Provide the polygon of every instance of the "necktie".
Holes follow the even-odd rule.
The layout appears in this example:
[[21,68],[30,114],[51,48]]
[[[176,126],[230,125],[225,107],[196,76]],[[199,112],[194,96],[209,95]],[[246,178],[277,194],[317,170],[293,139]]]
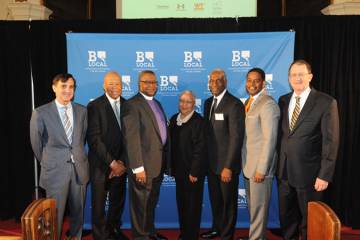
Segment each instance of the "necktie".
[[114,111],[117,121],[120,127],[120,101],[118,100],[116,101],[114,101],[114,105],[113,108],[114,106]]
[[298,96],[295,97],[296,101],[296,102],[294,110],[292,114],[290,126],[290,127],[291,132],[294,128],[300,112],[300,99],[302,99]]
[[67,113],[68,108],[66,105],[64,108],[63,123],[65,132],[68,140],[71,145],[72,142],[72,131],[73,131],[70,119]]
[[214,114],[214,112],[217,107],[217,99],[218,98],[214,97],[213,103],[211,107],[209,118],[210,121],[211,119]]
[[247,102],[246,106],[245,107],[245,112],[247,113],[250,109],[252,103],[254,99],[255,98],[251,97],[250,98]]
[[163,144],[165,144],[167,139],[167,131],[166,118],[163,113],[160,107],[155,101],[156,100],[147,100],[148,103],[153,112],[157,122],[160,133],[161,139]]

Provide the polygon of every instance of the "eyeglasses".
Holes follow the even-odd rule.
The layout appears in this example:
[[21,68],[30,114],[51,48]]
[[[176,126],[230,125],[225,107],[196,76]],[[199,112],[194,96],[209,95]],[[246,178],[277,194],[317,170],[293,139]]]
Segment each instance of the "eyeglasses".
[[297,73],[299,74],[294,73],[293,74],[289,74],[289,77],[292,78],[296,78],[297,77],[302,78],[306,76],[307,75],[312,74],[310,73]]
[[146,84],[147,85],[157,85],[157,81],[151,81],[143,80],[139,82]]

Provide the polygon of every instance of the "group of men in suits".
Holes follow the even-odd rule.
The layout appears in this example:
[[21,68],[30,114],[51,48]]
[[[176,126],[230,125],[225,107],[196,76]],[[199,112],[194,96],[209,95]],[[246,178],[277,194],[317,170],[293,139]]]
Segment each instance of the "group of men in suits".
[[339,120],[337,104],[335,99],[310,87],[310,83],[313,77],[310,64],[303,60],[296,60],[290,65],[288,75],[292,92],[280,97],[278,105],[266,92],[265,73],[261,68],[254,68],[249,70],[246,77],[246,87],[249,97],[245,102],[245,106],[226,90],[226,76],[224,71],[216,69],[210,74],[209,87],[213,96],[206,100],[204,116],[207,121],[208,157],[209,167],[207,175],[213,219],[212,229],[201,234],[201,238],[210,239],[218,237],[222,239],[233,239],[237,213],[237,199],[238,177],[241,162],[243,172],[250,218],[249,236],[238,239],[266,239],[266,229],[273,177],[277,175],[279,196],[280,222],[284,239],[307,239],[307,205],[309,201],[321,200],[323,193],[332,179],[334,173],[339,143]]
[[[201,146],[206,148],[205,161],[196,170],[170,163],[170,136],[164,111],[160,103],[154,97],[157,91],[157,81],[155,73],[147,70],[140,73],[138,79],[139,93],[126,101],[121,96],[122,91],[121,76],[112,70],[105,75],[103,84],[104,94],[88,104],[87,108],[72,102],[76,85],[74,77],[69,74],[59,74],[53,80],[53,90],[56,96],[55,100],[34,110],[30,122],[31,143],[36,157],[41,165],[40,186],[46,190],[46,197],[56,198],[58,213],[58,233],[60,237],[66,202],[69,204],[70,224],[69,239],[81,239],[86,185],[90,177],[92,192],[92,213],[93,235],[95,239],[128,239],[120,230],[122,213],[124,208],[126,181],[128,177],[132,231],[134,239],[168,239],[156,232],[154,223],[156,206],[159,198],[160,188],[164,173],[169,166],[176,166],[178,172],[175,176],[177,184],[196,184],[203,186],[203,176],[207,174],[213,222],[211,229],[201,234],[201,238],[210,239],[218,237],[225,240],[233,239],[237,215],[237,206],[239,175],[243,168],[250,218],[249,239],[265,239],[268,213],[273,177],[277,172],[279,195],[280,221],[284,239],[296,239],[301,233],[302,239],[306,239],[307,202],[319,199],[333,177],[339,141],[339,125],[337,105],[335,99],[310,87],[312,77],[311,66],[305,60],[296,60],[289,67],[289,83],[294,91],[281,97],[278,105],[265,91],[265,72],[259,68],[253,68],[247,73],[246,88],[249,95],[245,105],[228,91],[226,73],[220,69],[214,69],[209,76],[209,86],[212,96],[205,101],[204,118],[193,113],[194,95],[187,93],[180,96],[180,116],[172,118],[172,128],[179,132],[181,124],[195,118],[183,132],[191,135],[193,131],[206,140]],[[178,239],[192,239],[198,231],[189,231]],[[88,162],[84,146],[86,139],[89,146]],[[104,210],[107,197],[109,201],[108,214]],[[201,122],[202,131],[195,130]],[[196,206],[201,207],[201,202],[196,201]],[[202,192],[202,188],[190,191]],[[193,226],[200,225],[196,219]],[[187,146],[183,140],[180,146]],[[185,120],[180,118],[190,114]],[[190,190],[184,185],[181,189]],[[180,194],[178,200],[185,198]],[[191,205],[183,203],[182,207]]]

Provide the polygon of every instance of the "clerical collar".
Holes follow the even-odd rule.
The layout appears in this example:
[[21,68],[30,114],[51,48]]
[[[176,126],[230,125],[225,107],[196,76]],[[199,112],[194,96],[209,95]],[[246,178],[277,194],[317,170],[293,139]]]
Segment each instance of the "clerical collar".
[[154,97],[152,96],[148,96],[141,92],[139,93],[147,100],[153,100]]

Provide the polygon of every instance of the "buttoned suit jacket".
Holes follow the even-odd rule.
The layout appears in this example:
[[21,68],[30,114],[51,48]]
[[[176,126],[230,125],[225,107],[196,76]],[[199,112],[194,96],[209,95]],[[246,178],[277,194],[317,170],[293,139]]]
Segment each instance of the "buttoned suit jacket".
[[339,142],[339,119],[336,99],[324,93],[317,91],[312,88],[308,97],[299,115],[293,130],[289,130],[289,121],[288,110],[292,92],[280,97],[279,102],[281,113],[281,134],[280,157],[277,174],[279,178],[288,180],[291,185],[295,187],[306,187],[314,185],[315,181],[317,177],[323,180],[330,182],[333,176],[335,168]]
[[85,150],[85,142],[87,127],[87,112],[85,107],[79,104],[72,102],[73,116],[73,127],[72,142],[70,143],[66,135],[55,101],[54,101],[39,107],[33,111],[30,123],[30,138],[33,151],[41,166],[40,181],[39,179],[40,186],[46,189],[50,187],[54,188],[63,186],[72,177],[68,166],[72,155],[77,176],[78,184],[85,185],[89,179],[89,168],[88,159]]
[[270,177],[274,175],[276,169],[277,157],[276,147],[278,130],[278,126],[280,115],[279,107],[272,97],[263,92],[262,92],[253,103],[245,118],[245,132],[242,153],[243,173],[245,177],[252,178],[256,171]]
[[[89,146],[89,158],[90,166],[93,167],[100,168],[104,174],[109,174],[110,170],[109,166],[113,160],[122,160],[125,164],[125,152],[122,139],[122,133],[113,109],[106,95],[104,94],[88,104],[88,126],[87,139]],[[121,108],[125,101],[124,98],[120,97],[120,102]]]
[[[210,170],[214,173],[219,175],[224,168],[231,169],[233,173],[237,174],[240,173],[241,167],[241,152],[244,135],[244,118],[245,120],[244,106],[240,100],[232,95],[227,90],[222,99],[216,108],[210,121],[209,118],[213,97],[208,98],[205,102],[204,117],[206,121],[208,160],[209,158]],[[219,116],[217,121],[215,116],[217,113]],[[223,120],[219,120],[219,119],[223,118]]]
[[[126,164],[131,174],[132,174],[132,170],[143,166],[147,177],[154,178],[162,174],[167,166],[167,161],[169,161],[169,137],[167,137],[167,141],[164,145],[162,142],[160,132],[156,118],[150,106],[145,98],[139,93],[138,94],[126,101],[121,111],[122,121],[121,119],[124,142],[126,149]],[[160,103],[154,97],[154,99],[161,109],[166,121],[166,116]],[[167,136],[169,135],[167,129]]]

